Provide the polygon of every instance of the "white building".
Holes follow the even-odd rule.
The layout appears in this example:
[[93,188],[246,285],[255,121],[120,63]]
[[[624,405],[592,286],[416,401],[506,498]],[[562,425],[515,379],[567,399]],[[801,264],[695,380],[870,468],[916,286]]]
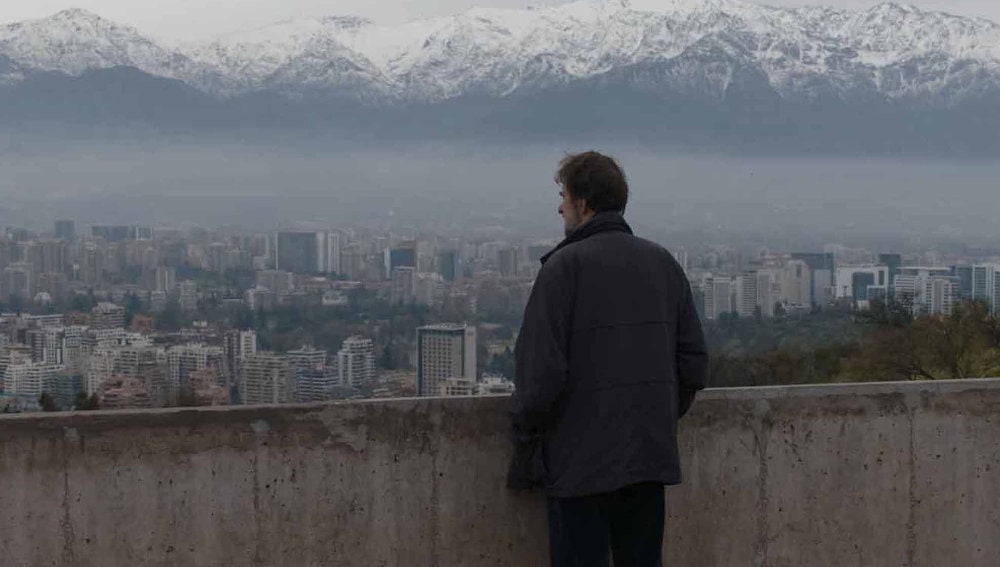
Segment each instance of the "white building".
[[240,389],[241,403],[246,404],[270,404],[291,403],[296,400],[295,383],[295,369],[286,357],[272,352],[259,352],[244,361],[241,378]]
[[1000,313],[1000,277],[997,276],[1000,271],[1000,265],[996,264],[977,264],[972,267],[972,299],[978,301],[984,302],[990,306],[993,314]]
[[374,347],[373,340],[354,335],[343,341],[341,349],[338,353],[338,365],[339,385],[355,387],[373,383],[376,377]]
[[327,352],[304,346],[300,349],[288,352],[286,356],[295,370],[297,401],[303,403],[327,400],[334,385],[332,378],[327,371]]
[[62,365],[22,360],[15,363],[7,364],[4,369],[3,376],[3,389],[5,394],[21,396],[36,401],[42,393],[53,389],[53,386],[65,369]]
[[193,373],[211,368],[216,371],[221,379],[223,374],[224,364],[224,353],[223,348],[198,344],[190,344],[172,347],[167,352],[168,376],[171,387],[179,392],[191,392],[190,378]]
[[734,311],[733,298],[733,290],[732,279],[728,277],[708,276],[703,281],[704,303],[704,315],[707,320],[717,320],[724,314],[732,313]]
[[422,396],[440,395],[440,384],[453,379],[463,379],[475,383],[477,378],[476,341],[476,328],[472,326],[444,323],[417,328],[417,395]]

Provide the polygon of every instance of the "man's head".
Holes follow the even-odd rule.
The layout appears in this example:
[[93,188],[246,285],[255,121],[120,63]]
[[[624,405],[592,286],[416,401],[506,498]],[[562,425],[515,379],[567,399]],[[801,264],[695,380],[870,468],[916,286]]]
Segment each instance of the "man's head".
[[560,194],[562,201],[558,210],[564,219],[566,235],[568,235],[598,212],[612,211],[617,212],[624,212],[628,199],[629,190],[625,176],[621,168],[613,158],[593,151],[569,155],[560,162],[555,178],[556,183],[561,187]]

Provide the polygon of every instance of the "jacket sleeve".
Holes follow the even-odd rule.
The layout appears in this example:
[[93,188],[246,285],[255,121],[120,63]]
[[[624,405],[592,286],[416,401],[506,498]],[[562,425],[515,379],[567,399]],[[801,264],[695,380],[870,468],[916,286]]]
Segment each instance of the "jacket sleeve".
[[694,304],[694,300],[689,281],[684,276],[684,291],[680,307],[677,331],[677,371],[679,386],[679,408],[678,417],[683,417],[691,407],[698,391],[702,390],[707,386],[709,365],[707,349],[700,320]]
[[566,385],[568,370],[568,347],[571,329],[571,317],[574,292],[572,279],[567,266],[554,258],[542,267],[535,282],[526,308],[515,351],[515,379],[516,389],[512,399],[512,416],[515,432],[527,433],[542,430]]

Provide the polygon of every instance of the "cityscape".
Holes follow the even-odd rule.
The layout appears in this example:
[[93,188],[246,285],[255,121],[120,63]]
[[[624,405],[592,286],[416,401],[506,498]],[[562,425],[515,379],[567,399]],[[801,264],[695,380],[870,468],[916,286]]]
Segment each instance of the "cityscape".
[[[73,220],[58,220],[50,232],[7,228],[0,239],[0,366],[3,412],[73,409],[114,409],[210,405],[304,403],[346,399],[505,394],[513,391],[513,354],[518,326],[542,257],[557,241],[517,237],[515,233],[450,235],[358,229],[301,229],[262,233],[139,226],[76,225]],[[966,300],[1000,307],[1000,259],[933,252],[904,255],[830,245],[820,252],[790,252],[717,246],[671,250],[688,274],[706,328],[733,320],[756,321],[807,318],[824,311],[859,313],[889,302],[915,316],[949,316]]]

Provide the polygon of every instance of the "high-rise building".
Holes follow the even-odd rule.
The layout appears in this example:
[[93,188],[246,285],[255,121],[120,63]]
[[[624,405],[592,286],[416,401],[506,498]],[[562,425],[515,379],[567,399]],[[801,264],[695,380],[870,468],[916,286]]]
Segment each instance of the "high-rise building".
[[951,315],[956,304],[960,300],[959,289],[959,283],[957,278],[941,277],[932,277],[923,281],[921,308],[924,313],[935,315]]
[[893,284],[893,296],[894,300],[909,306],[914,314],[946,315],[951,314],[955,305],[959,299],[959,281],[957,277],[949,275],[952,270],[940,268],[903,267],[895,278]]
[[451,282],[455,280],[458,273],[458,253],[454,250],[441,250],[438,256],[438,271],[445,281]]
[[519,271],[519,252],[517,248],[504,248],[499,251],[499,256],[500,272],[503,277],[514,277],[518,275]]
[[1000,277],[996,277],[1000,269],[1000,265],[996,264],[977,264],[972,266],[972,300],[983,302],[990,306],[993,313],[1000,313]]
[[808,265],[802,260],[790,260],[780,272],[780,301],[785,304],[797,307],[807,307],[811,306],[812,279]]
[[774,313],[777,295],[780,290],[776,290],[777,282],[775,273],[771,270],[759,270],[757,273],[757,288],[758,298],[757,303],[762,317],[767,318],[774,317]]
[[342,259],[342,246],[343,235],[338,231],[335,230],[324,233],[326,243],[325,250],[325,265],[321,266],[320,272],[335,274],[343,274]]
[[760,306],[758,293],[759,285],[758,274],[755,272],[750,272],[736,277],[735,288],[735,310],[740,317],[747,318],[755,317]]
[[191,280],[186,280],[178,283],[179,299],[179,306],[182,311],[189,312],[195,311],[197,308],[198,298],[197,283]]
[[56,238],[71,241],[75,240],[76,236],[75,226],[75,222],[71,220],[57,220],[55,223],[55,234]]
[[328,400],[334,384],[331,376],[327,371],[327,352],[304,346],[301,349],[287,352],[287,357],[295,371],[297,402],[304,403]]
[[884,285],[891,287],[896,275],[900,274],[900,269],[902,265],[902,256],[899,254],[878,254],[878,264],[887,267],[887,281]]
[[[890,274],[892,270],[888,266],[880,265],[878,266],[867,266],[839,267],[836,271],[836,283],[834,296],[839,299],[851,299],[858,308],[865,308],[874,289],[885,291],[890,288],[892,280]],[[897,275],[899,267],[895,268]]]
[[158,266],[149,272],[151,280],[149,287],[150,291],[154,291],[172,293],[176,285],[176,272],[174,267]]
[[439,395],[441,385],[449,380],[460,379],[475,382],[477,378],[476,343],[476,328],[468,325],[444,323],[417,328],[417,395],[422,396],[430,396]]
[[240,389],[241,402],[247,405],[292,403],[296,400],[295,381],[295,369],[286,357],[273,352],[257,352],[244,361]]
[[35,401],[42,393],[52,389],[54,384],[65,369],[61,365],[22,360],[18,362],[6,365],[2,378],[4,394],[20,396]]
[[[330,244],[330,233],[311,231],[285,231],[277,233],[276,240],[276,269],[288,271],[294,273],[313,273],[320,272],[325,273],[331,271],[328,267],[331,256],[329,248]],[[336,240],[338,250],[333,259],[339,257],[339,236]]]
[[398,266],[392,270],[392,280],[390,297],[392,304],[410,304],[414,302],[415,296],[415,290],[416,276],[414,268],[405,266]]
[[387,249],[385,255],[386,269],[385,273],[391,275],[394,269],[398,267],[406,267],[417,268],[417,241],[403,241],[398,246]]
[[810,285],[810,305],[815,306],[826,304],[827,300],[833,297],[832,293],[836,285],[835,277],[836,273],[836,266],[834,254],[830,253],[792,253],[792,260],[802,260],[809,267]]
[[275,266],[277,270],[282,270],[294,273],[306,273],[313,272],[317,261],[319,250],[314,232],[291,231],[277,232],[275,249],[276,251]]
[[171,388],[179,393],[188,394],[192,392],[191,375],[195,372],[210,368],[217,372],[218,382],[223,382],[224,360],[223,348],[201,344],[190,344],[172,347],[167,351],[168,375]]
[[25,300],[29,300],[33,299],[35,292],[34,272],[33,265],[27,262],[16,262],[11,264],[3,270],[0,280],[0,298],[5,300],[9,297],[17,297]]
[[257,353],[257,336],[255,330],[229,330],[224,334],[223,343],[225,385],[232,401],[239,399],[236,390],[242,366],[245,360]]
[[959,293],[961,298],[971,299],[973,294],[973,266],[952,266],[952,275],[958,279],[959,285]]
[[91,316],[91,327],[95,329],[110,329],[123,328],[125,323],[125,308],[112,303],[102,302],[92,309]]
[[718,320],[722,315],[734,312],[733,297],[733,287],[731,278],[725,276],[721,277],[706,277],[703,282],[704,302],[704,315],[707,320]]
[[339,385],[355,387],[373,383],[376,377],[374,347],[373,340],[353,335],[344,341],[341,349],[338,353],[338,365]]

